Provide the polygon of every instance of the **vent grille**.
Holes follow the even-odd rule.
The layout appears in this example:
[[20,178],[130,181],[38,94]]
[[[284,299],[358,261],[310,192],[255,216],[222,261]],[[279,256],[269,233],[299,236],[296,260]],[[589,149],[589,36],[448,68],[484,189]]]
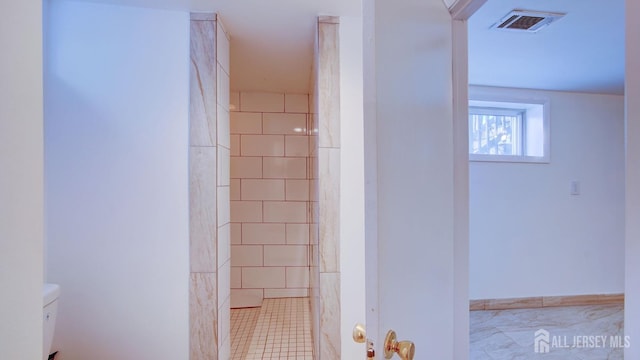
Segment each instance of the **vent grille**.
[[534,33],[540,30],[556,20],[566,15],[562,13],[536,12],[536,11],[513,10],[499,21],[494,24],[491,28],[496,30],[533,32]]

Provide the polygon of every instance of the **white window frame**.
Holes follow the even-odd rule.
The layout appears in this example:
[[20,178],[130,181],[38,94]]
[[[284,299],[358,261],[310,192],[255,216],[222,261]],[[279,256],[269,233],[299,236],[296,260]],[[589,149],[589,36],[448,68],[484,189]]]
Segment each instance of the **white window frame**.
[[[511,89],[491,89],[493,92],[483,88],[477,89],[470,87],[469,98],[469,108],[496,109],[500,112],[507,111],[522,111],[526,114],[523,118],[521,128],[522,137],[523,155],[476,154],[469,153],[469,161],[490,162],[533,163],[550,163],[550,103],[548,98],[528,96],[517,97],[508,95]],[[533,139],[533,132],[537,132],[536,138],[541,140],[543,144],[533,142],[529,145],[536,148],[535,150],[527,149],[529,139]],[[531,155],[534,151],[538,154]]]

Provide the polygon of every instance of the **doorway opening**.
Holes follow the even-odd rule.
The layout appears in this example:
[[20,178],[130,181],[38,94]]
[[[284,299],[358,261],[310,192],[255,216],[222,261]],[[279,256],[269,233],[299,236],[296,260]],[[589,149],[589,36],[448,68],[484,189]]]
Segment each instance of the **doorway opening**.
[[312,360],[313,348],[310,303],[311,243],[317,223],[313,218],[314,184],[317,178],[316,162],[313,158],[317,136],[311,131],[309,94],[240,91],[232,93],[230,120],[231,146],[230,174],[231,228],[231,359],[293,358]]
[[[547,159],[539,162],[507,161],[469,161],[469,252],[471,313],[470,318],[470,353],[489,353],[497,347],[495,338],[502,337],[501,348],[511,348],[510,357],[526,356],[532,352],[537,330],[543,329],[552,335],[562,333],[573,335],[596,334],[623,340],[622,326],[624,314],[624,96],[621,83],[616,92],[597,82],[590,84],[584,75],[576,83],[570,75],[577,62],[572,53],[580,54],[589,50],[560,46],[555,41],[570,34],[572,43],[585,44],[598,39],[582,32],[578,36],[571,34],[569,28],[577,25],[578,18],[585,15],[584,5],[568,10],[572,20],[563,19],[543,29],[533,37],[491,31],[490,17],[510,11],[509,3],[474,1],[477,12],[468,17],[468,43],[469,65],[468,69],[469,99],[481,93],[483,102],[507,97],[514,103],[542,99],[551,107],[547,119],[550,130]],[[569,356],[581,356],[581,351],[621,358],[625,347],[606,347],[600,350],[572,349]],[[497,58],[482,56],[483,51],[496,51],[491,42],[510,49]],[[524,47],[537,64],[529,65],[517,56]],[[492,344],[485,343],[486,329],[502,329],[492,332]],[[597,144],[592,141],[594,136],[609,139]],[[607,9],[599,12],[618,11],[608,3]],[[599,156],[584,156],[594,150]],[[619,26],[619,35],[623,35],[623,26]],[[538,63],[545,69],[538,73]],[[460,113],[460,122],[467,115]],[[564,69],[559,75],[555,69]],[[564,83],[551,80],[564,79]]]

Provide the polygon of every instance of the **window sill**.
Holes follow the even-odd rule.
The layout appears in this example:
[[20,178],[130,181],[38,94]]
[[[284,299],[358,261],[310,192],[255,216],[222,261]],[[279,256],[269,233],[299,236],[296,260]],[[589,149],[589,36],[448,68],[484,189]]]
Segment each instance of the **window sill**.
[[514,163],[534,163],[547,164],[551,162],[548,156],[536,157],[538,156],[522,156],[500,155],[491,155],[469,154],[469,161],[474,162],[491,162]]

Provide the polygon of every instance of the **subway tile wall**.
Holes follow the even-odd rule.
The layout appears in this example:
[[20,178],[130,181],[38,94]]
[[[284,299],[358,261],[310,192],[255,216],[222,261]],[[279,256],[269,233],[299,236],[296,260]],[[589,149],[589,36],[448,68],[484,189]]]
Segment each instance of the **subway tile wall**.
[[231,258],[231,307],[259,306],[264,298],[308,296],[309,280],[309,210],[310,169],[309,153],[311,138],[308,134],[309,98],[308,94],[292,94],[253,92],[232,92],[230,96],[231,105],[230,122],[230,142]]

